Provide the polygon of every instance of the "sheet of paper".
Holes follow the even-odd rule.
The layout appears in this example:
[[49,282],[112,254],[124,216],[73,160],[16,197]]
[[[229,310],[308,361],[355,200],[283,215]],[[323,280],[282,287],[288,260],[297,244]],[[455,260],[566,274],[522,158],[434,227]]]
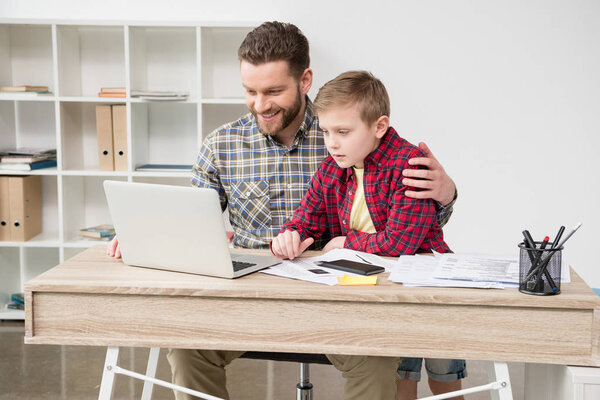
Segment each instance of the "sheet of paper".
[[441,267],[439,258],[428,256],[417,256],[401,256],[392,270],[389,280],[411,287],[420,286],[453,287],[480,288],[489,288],[504,289],[504,284],[497,282],[479,282],[464,280],[438,279],[434,277],[436,273]]
[[292,261],[288,260],[283,261],[279,264],[260,271],[260,272],[283,277],[300,280],[329,285],[337,285],[337,276],[342,277],[344,272],[321,267],[308,259],[297,259]]
[[442,279],[447,279],[515,283],[519,283],[519,267],[517,257],[489,255],[467,254],[460,254],[446,253],[441,260],[441,268],[435,272],[434,277]]

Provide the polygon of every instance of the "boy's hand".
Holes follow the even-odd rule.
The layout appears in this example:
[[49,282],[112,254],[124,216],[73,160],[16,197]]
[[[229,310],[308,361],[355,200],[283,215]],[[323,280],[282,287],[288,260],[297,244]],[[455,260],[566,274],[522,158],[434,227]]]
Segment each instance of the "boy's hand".
[[330,240],[323,249],[324,253],[334,249],[343,249],[345,244],[346,236],[339,236]]
[[[424,142],[420,142],[418,147],[425,152],[426,157],[411,158],[408,162],[411,165],[422,165],[428,169],[403,169],[403,175],[407,177],[402,180],[403,185],[424,189],[421,191],[414,191],[408,190],[404,193],[409,197],[419,199],[425,199],[430,198],[439,202],[444,206],[448,204],[454,199],[456,188],[454,182],[446,173],[444,169],[428,147]],[[418,178],[416,179],[409,179],[409,178]]]
[[112,257],[114,257],[118,259],[121,258],[121,253],[119,243],[117,238],[116,235],[108,245],[107,248],[107,254]]
[[300,234],[296,231],[287,230],[274,238],[271,244],[271,249],[274,255],[285,260],[287,258],[292,260],[303,252],[314,242],[314,238],[308,238],[303,241],[300,241]]

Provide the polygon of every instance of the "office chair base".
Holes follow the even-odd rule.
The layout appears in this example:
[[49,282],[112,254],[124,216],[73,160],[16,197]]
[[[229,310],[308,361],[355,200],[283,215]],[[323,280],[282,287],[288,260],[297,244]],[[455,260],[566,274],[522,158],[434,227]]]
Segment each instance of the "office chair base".
[[300,383],[296,385],[297,391],[297,400],[312,400],[313,398],[313,393],[312,391],[313,385],[310,383],[303,385],[302,386]]

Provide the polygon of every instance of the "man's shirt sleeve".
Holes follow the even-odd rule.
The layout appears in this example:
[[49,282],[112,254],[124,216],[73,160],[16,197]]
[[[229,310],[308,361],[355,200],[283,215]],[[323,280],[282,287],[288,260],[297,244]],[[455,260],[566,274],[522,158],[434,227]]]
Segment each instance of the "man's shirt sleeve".
[[205,139],[203,143],[195,164],[192,170],[191,185],[194,186],[204,188],[211,188],[217,191],[219,195],[221,207],[223,211],[227,208],[227,197],[224,189],[221,183],[217,160],[213,143],[216,132]]
[[446,225],[450,219],[453,212],[453,207],[456,202],[457,198],[457,190],[456,188],[453,200],[448,204],[444,206],[440,202],[435,201],[435,205],[437,213],[437,218],[438,224],[442,227]]

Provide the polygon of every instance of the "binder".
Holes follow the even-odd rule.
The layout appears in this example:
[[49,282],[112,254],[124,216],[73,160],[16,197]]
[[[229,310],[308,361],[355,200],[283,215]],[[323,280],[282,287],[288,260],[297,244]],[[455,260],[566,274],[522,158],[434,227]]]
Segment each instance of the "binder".
[[114,145],[114,166],[116,171],[128,171],[127,139],[127,132],[126,109],[126,105],[112,105],[112,112],[113,139]]
[[8,176],[0,176],[0,241],[6,241],[10,240],[10,217],[9,215],[10,209],[9,207]]
[[98,147],[99,169],[106,171],[114,171],[114,151],[112,125],[112,105],[96,105],[96,118]]
[[22,177],[8,177],[8,182],[10,241],[26,241],[37,235],[41,232],[42,206],[42,185],[41,176],[37,175]]

